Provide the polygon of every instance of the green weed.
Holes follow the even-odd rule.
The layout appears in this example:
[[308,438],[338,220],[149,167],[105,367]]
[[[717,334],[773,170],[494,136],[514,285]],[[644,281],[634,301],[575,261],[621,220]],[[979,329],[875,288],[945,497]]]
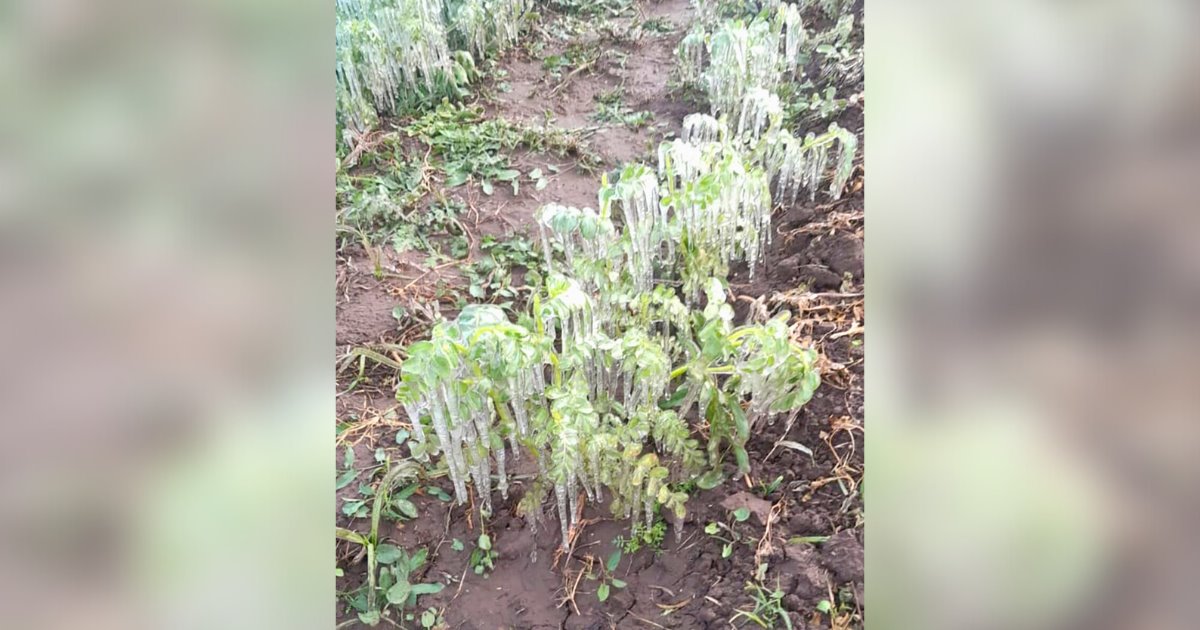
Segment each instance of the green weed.
[[780,622],[790,630],[793,626],[789,615],[782,603],[784,594],[777,584],[774,590],[769,590],[754,582],[747,582],[745,590],[750,593],[754,601],[754,608],[750,611],[739,609],[731,619],[731,623],[740,618],[744,618],[763,628],[777,628]]
[[639,521],[633,525],[631,535],[627,540],[624,536],[618,536],[612,543],[625,553],[635,553],[644,547],[652,549],[657,553],[661,550],[666,531],[666,522],[657,518],[651,526],[647,527]]
[[653,120],[653,112],[643,111],[634,112],[623,103],[624,91],[621,87],[597,96],[597,111],[592,115],[592,119],[598,122],[607,123],[621,124],[634,129],[640,129]]

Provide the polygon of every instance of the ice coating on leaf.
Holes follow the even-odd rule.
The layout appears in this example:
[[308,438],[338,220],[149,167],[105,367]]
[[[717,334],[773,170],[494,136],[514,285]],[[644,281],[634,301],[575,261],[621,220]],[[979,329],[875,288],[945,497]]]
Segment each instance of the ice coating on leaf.
[[775,94],[761,88],[751,88],[747,92],[740,111],[737,134],[740,139],[747,142],[754,142],[767,129],[769,124],[773,122],[777,125],[783,113],[779,97]]
[[784,38],[784,62],[789,71],[796,73],[801,70],[799,64],[807,34],[804,28],[799,10],[795,5],[788,3],[779,3],[776,20],[783,32]]
[[626,256],[635,287],[642,291],[651,291],[654,280],[654,265],[663,255],[663,245],[667,248],[666,259],[674,258],[673,242],[669,235],[667,210],[659,202],[659,184],[657,174],[652,170],[642,165],[631,165],[625,167],[615,188],[616,195],[619,200],[624,224]]
[[344,122],[362,131],[374,122],[376,112],[386,114],[396,112],[398,98],[406,96],[419,86],[430,88],[439,77],[451,76],[452,63],[442,11],[442,0],[338,0],[336,4],[337,23],[335,33],[338,113]]
[[706,34],[702,25],[698,23],[681,41],[677,50],[678,65],[680,78],[685,84],[690,84],[700,80],[704,66],[707,49]]
[[710,46],[710,64],[704,77],[709,98],[714,114],[718,116],[727,113],[737,114],[748,90],[758,88],[773,91],[778,85],[787,66],[780,48],[779,37],[769,20],[755,19],[749,25],[739,20],[726,23],[712,35]]
[[752,277],[771,238],[770,221],[771,199],[766,171],[748,162],[738,145],[729,141],[690,144],[674,141],[660,146],[660,174],[669,191],[663,202],[675,215],[681,244],[687,248],[686,264],[681,271],[686,296],[694,301],[709,278],[727,273],[729,264],[739,259],[749,263]]
[[853,163],[857,148],[857,137],[852,133],[839,127],[834,122],[827,132],[819,136],[810,133],[802,142],[784,130],[775,130],[767,140],[763,154],[768,171],[772,179],[776,181],[776,198],[781,199],[787,198],[794,203],[801,189],[809,190],[810,199],[815,199],[816,191],[824,180],[830,161],[830,151],[836,145],[838,149],[836,165],[829,180],[828,194],[835,199],[840,198],[853,169]]
[[458,8],[453,20],[456,33],[466,41],[472,53],[480,57],[493,47],[500,50],[506,49],[516,43],[522,18],[530,4],[529,0],[464,0]]
[[695,113],[684,117],[682,138],[684,142],[690,142],[696,144],[700,144],[719,141],[722,136],[722,124],[715,118],[703,113]]

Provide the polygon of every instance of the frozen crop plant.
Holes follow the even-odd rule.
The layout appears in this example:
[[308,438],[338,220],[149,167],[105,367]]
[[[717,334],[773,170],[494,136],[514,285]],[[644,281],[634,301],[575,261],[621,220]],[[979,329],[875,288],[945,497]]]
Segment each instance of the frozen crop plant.
[[452,15],[452,22],[454,30],[473,54],[480,58],[491,49],[504,50],[516,44],[522,21],[531,4],[531,0],[447,0],[447,7]]
[[[435,325],[430,339],[410,345],[397,394],[413,426],[413,455],[419,459],[438,458],[445,463],[459,503],[466,503],[472,486],[482,510],[490,513],[492,490],[508,495],[508,460],[530,456],[539,471],[521,501],[530,528],[537,527],[540,503],[552,495],[564,548],[568,547],[584,501],[607,502],[612,512],[648,525],[660,507],[674,518],[677,537],[688,496],[678,485],[696,479],[708,468],[721,466],[728,446],[743,471],[750,466],[744,449],[751,427],[765,416],[795,408],[807,401],[819,380],[810,354],[790,341],[782,319],[763,326],[731,327],[732,311],[717,279],[710,280],[704,313],[689,312],[669,289],[659,286],[649,293],[636,292],[628,273],[614,272],[622,279],[603,292],[590,292],[574,279],[551,270],[543,293],[534,297],[529,313],[513,324],[497,306],[468,306],[455,321]],[[588,268],[592,258],[622,251],[571,245],[593,230],[590,213],[558,207],[540,213],[566,247],[573,247],[577,267]],[[685,418],[695,408],[707,430],[707,451]],[[611,312],[607,328],[596,317],[605,303]],[[613,269],[628,268],[617,260]]]

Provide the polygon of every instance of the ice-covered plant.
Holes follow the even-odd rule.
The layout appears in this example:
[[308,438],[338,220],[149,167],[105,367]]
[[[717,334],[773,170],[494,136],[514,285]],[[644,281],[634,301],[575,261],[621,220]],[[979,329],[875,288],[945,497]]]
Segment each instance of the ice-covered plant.
[[738,119],[737,134],[739,139],[749,142],[756,141],[765,130],[773,124],[777,125],[783,114],[783,109],[778,95],[761,88],[751,88],[745,95]]
[[697,23],[680,42],[676,52],[678,62],[679,78],[684,84],[693,84],[700,80],[703,71],[707,53],[707,34],[702,25]]
[[531,0],[446,0],[447,12],[451,17],[454,32],[464,47],[477,57],[481,58],[492,49],[501,50],[514,46],[517,41],[524,16],[532,4]]
[[465,86],[477,77],[475,59],[515,44],[532,0],[336,0],[336,111],[340,129],[361,132],[375,125],[380,115],[392,115],[413,107],[463,95]]
[[732,142],[707,142],[697,144],[676,140],[659,146],[660,175],[666,187],[661,204],[671,211],[678,226],[680,255],[679,272],[685,296],[694,302],[709,278],[726,276],[729,263],[740,260],[748,263],[752,277],[770,239],[770,220],[771,202],[767,174],[762,168],[746,160],[740,146]]
[[[828,181],[828,195],[836,200],[840,197],[851,174],[858,144],[856,135],[832,122],[821,135],[811,132],[799,139],[784,127],[784,113],[779,95],[767,88],[754,86],[742,89],[740,79],[730,78],[725,83],[734,91],[740,91],[742,101],[735,107],[725,107],[726,114],[721,115],[714,101],[714,116],[695,113],[684,118],[681,142],[662,146],[659,153],[660,175],[669,183],[705,171],[699,167],[706,146],[716,144],[744,153],[744,163],[762,167],[775,187],[777,201],[788,199],[794,203],[801,189],[809,191],[810,199],[814,199],[817,189]],[[749,32],[739,26],[728,33],[734,42]],[[724,76],[710,68],[708,77]],[[686,149],[682,144],[693,144],[697,150]],[[674,166],[670,173],[663,170],[667,164]],[[743,215],[733,214],[735,221]],[[724,257],[726,263],[735,258]],[[819,106],[823,100],[812,101]],[[828,90],[826,96],[831,98],[832,92]]]
[[665,255],[668,261],[674,257],[674,242],[669,232],[670,228],[666,208],[659,201],[659,182],[657,172],[643,165],[635,164],[624,168],[616,184],[602,187],[601,196],[617,201],[623,214],[625,238],[622,239],[634,286],[638,291],[650,291],[654,283],[654,264]]
[[710,115],[699,113],[695,113],[684,117],[682,139],[686,142],[699,144],[709,142],[716,142],[724,139],[724,127],[718,119]]
[[755,19],[748,24],[741,20],[728,21],[712,35],[709,46],[710,64],[703,77],[714,116],[725,114],[738,115],[748,91],[755,88],[773,91],[780,82],[783,72],[788,66],[781,51],[779,32],[769,20]]
[[[454,321],[437,324],[428,340],[411,345],[397,394],[413,425],[413,454],[419,458],[437,457],[446,464],[460,504],[473,486],[482,509],[490,511],[492,489],[508,493],[508,457],[531,456],[540,472],[521,502],[529,524],[536,529],[543,497],[553,494],[564,548],[568,546],[584,500],[609,503],[611,511],[649,526],[660,507],[679,524],[686,512],[687,495],[679,486],[720,465],[729,449],[743,471],[749,466],[744,447],[754,418],[804,404],[819,380],[811,358],[792,343],[782,322],[734,329],[720,280],[708,280],[708,303],[703,313],[690,311],[671,288],[659,285],[641,291],[642,273],[630,260],[641,255],[642,221],[654,220],[656,237],[686,243],[693,228],[683,228],[689,217],[660,199],[661,190],[653,170],[633,166],[614,185],[603,188],[599,212],[552,205],[537,213],[550,269],[543,291],[534,296],[527,314],[513,323],[495,306],[469,306]],[[704,177],[715,199],[735,182],[750,179],[736,169],[737,153],[723,153],[714,147]],[[696,402],[707,437],[707,451],[687,420]],[[664,273],[672,273],[671,251],[661,245],[657,250]],[[618,236],[608,215],[613,207],[622,211],[622,226]],[[556,260],[554,242],[565,260]]]
[[776,184],[776,199],[790,198],[793,204],[801,188],[810,192],[810,200],[815,198],[816,191],[825,179],[825,174],[832,158],[833,171],[829,177],[827,193],[834,199],[839,199],[851,175],[858,142],[857,137],[851,132],[832,122],[827,131],[819,135],[810,132],[801,140],[784,130],[778,130],[765,136],[758,149],[772,179]]
[[363,129],[373,122],[375,113],[392,113],[420,87],[432,92],[440,82],[454,81],[454,61],[447,43],[441,0],[336,0],[337,21],[335,34],[338,113],[343,124]]
[[[750,464],[745,445],[751,432],[760,421],[771,414],[797,408],[809,400],[820,383],[819,371],[815,368],[816,353],[791,341],[785,322],[789,315],[785,313],[765,324],[733,328],[733,309],[726,303],[724,288],[714,279],[706,289],[708,302],[702,314],[696,316],[695,333],[687,353],[689,360],[671,374],[683,378],[683,383],[672,398],[681,400],[678,412],[685,417],[696,404],[709,425],[708,448],[710,460],[719,460],[722,446],[728,445],[733,452],[740,471],[748,472]],[[742,404],[748,397],[750,416]]]

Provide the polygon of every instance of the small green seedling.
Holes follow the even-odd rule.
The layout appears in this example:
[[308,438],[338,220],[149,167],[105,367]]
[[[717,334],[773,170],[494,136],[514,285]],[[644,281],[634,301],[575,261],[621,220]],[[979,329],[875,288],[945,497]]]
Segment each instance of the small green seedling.
[[494,564],[498,554],[493,550],[491,538],[486,533],[482,533],[477,540],[477,547],[473,550],[469,559],[469,563],[475,574],[482,575],[487,571],[494,570],[495,564]]
[[666,522],[660,519],[655,521],[651,527],[647,528],[640,522],[634,524],[631,536],[627,539],[623,536],[616,537],[613,541],[614,545],[627,553],[635,553],[644,547],[654,549],[656,553],[661,551],[663,540],[665,539],[666,527]]
[[775,589],[768,590],[759,584],[747,581],[745,590],[750,593],[755,603],[753,610],[746,610],[738,609],[730,621],[744,618],[763,628],[778,628],[781,621],[788,630],[792,630],[793,626],[787,611],[782,604],[784,593],[777,585]]
[[441,613],[438,609],[431,607],[423,612],[420,618],[421,627],[428,629],[436,628],[440,625],[444,624]]
[[[731,556],[735,544],[741,541],[741,537],[729,526],[723,523],[711,522],[705,526],[704,532],[723,543],[721,558],[725,559]],[[719,535],[722,529],[726,530],[731,538],[727,538]]]
[[[621,589],[627,586],[626,582],[618,578],[613,574],[619,565],[622,555],[622,551],[618,549],[608,557],[603,567],[603,571],[599,578],[601,582],[597,589],[597,595],[598,601],[603,602],[607,600],[610,594],[610,588],[614,587]],[[589,574],[589,579],[597,579],[595,575]]]
[[770,483],[760,482],[757,488],[757,494],[761,497],[765,499],[778,490],[783,481],[783,475],[778,476],[772,481]]

